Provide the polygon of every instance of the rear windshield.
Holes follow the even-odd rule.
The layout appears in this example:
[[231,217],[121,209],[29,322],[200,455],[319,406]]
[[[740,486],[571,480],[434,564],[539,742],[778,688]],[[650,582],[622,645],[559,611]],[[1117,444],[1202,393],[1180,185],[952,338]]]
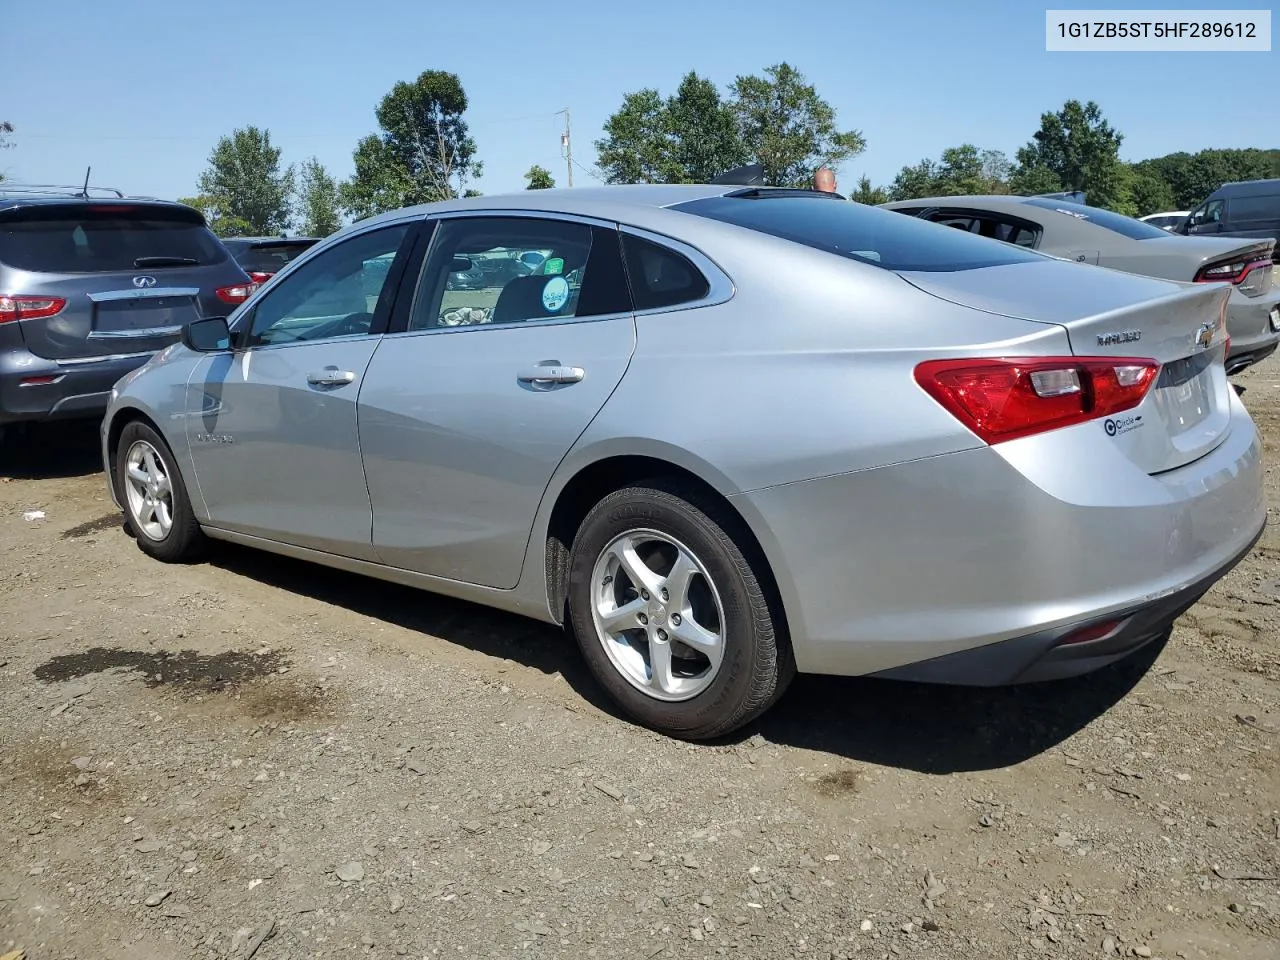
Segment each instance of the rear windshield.
[[275,244],[255,246],[229,245],[237,261],[245,270],[254,272],[273,273],[280,271],[285,265],[295,259],[311,247],[313,243],[297,243],[293,244]]
[[672,209],[729,223],[894,271],[948,272],[1040,260],[1041,256],[999,242],[914,218],[852,202],[794,196],[752,198],[727,196],[696,200],[675,205]]
[[1093,224],[1132,239],[1168,238],[1168,232],[1155,225],[1099,208],[1069,201],[1044,198],[1031,198],[1024,201],[1029,205],[1061,213]]
[[172,218],[156,210],[84,209],[24,210],[18,220],[0,220],[0,263],[22,270],[41,272],[67,272],[84,273],[121,272],[144,268],[149,271],[221,263],[228,258],[225,250],[207,227],[184,219]]

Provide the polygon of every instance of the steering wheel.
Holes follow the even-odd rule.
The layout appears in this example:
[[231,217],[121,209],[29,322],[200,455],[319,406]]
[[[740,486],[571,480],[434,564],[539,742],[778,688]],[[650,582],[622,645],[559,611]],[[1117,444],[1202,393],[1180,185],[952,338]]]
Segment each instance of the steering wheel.
[[373,317],[371,313],[362,311],[349,314],[333,323],[326,331],[325,336],[342,336],[367,334],[371,329]]

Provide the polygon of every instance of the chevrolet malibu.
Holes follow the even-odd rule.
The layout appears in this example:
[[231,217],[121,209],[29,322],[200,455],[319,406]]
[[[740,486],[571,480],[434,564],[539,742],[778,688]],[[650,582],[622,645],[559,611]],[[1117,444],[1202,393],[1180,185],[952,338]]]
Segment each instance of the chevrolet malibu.
[[[728,186],[615,186],[464,199],[398,211],[352,225],[294,260],[229,317],[190,322],[181,341],[118,382],[101,433],[111,492],[142,549],[162,562],[192,559],[209,538],[244,544],[566,625],[601,686],[636,721],[682,739],[714,738],[746,723],[772,705],[797,671],[977,685],[1039,681],[1089,672],[1169,635],[1172,622],[1250,549],[1265,523],[1259,434],[1226,377],[1225,285],[1187,285],[1073,263],[823,193]],[[497,257],[522,257],[533,272],[494,272],[477,288],[475,265]]]

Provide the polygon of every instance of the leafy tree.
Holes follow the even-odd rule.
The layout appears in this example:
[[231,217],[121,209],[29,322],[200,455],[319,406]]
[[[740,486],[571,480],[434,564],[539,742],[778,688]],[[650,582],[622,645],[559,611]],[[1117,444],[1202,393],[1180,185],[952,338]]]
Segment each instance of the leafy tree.
[[336,231],[341,225],[338,204],[338,185],[317,158],[313,156],[302,164],[300,168],[296,215],[296,220],[299,230],[306,236],[324,237]]
[[266,233],[258,230],[246,220],[229,212],[218,200],[207,195],[202,194],[194,197],[179,197],[178,202],[194,207],[202,212],[212,230],[218,235],[224,237],[253,235]]
[[1127,188],[1132,209],[1132,215],[1139,216],[1178,209],[1173,191],[1168,182],[1157,174],[1138,165],[1133,165],[1126,168]]
[[833,107],[820,97],[799,71],[784,62],[765,69],[763,76],[738,76],[731,88],[731,106],[738,119],[740,134],[748,153],[764,167],[766,183],[779,186],[800,187],[810,185],[815,168],[825,165],[833,168],[866,150],[866,142],[859,131],[839,131]]
[[[0,149],[6,149],[13,146],[7,139],[8,135],[13,134],[13,127],[11,123],[7,121],[0,121]],[[4,173],[0,171],[0,182],[5,179]]]
[[361,218],[401,207],[452,198],[464,194],[469,180],[482,174],[482,164],[476,160],[476,145],[463,118],[469,101],[456,74],[428,69],[412,82],[398,82],[377,106],[376,116],[382,132],[361,139],[354,152],[355,174],[340,189],[341,205],[354,217]]
[[656,89],[646,88],[626,95],[620,109],[609,117],[604,126],[605,137],[596,141],[597,164],[606,183],[665,183],[671,168],[667,127],[666,103]]
[[288,226],[290,218],[290,201],[294,184],[293,166],[281,169],[281,149],[272,145],[269,131],[251,125],[219,139],[209,158],[209,166],[197,182],[201,204],[214,229],[224,236],[240,232],[264,235],[276,234]]
[[1137,172],[1157,177],[1167,184],[1172,194],[1172,203],[1167,209],[1192,209],[1225,182],[1229,182],[1280,177],[1280,150],[1247,149],[1207,149],[1194,154],[1179,152],[1142,161],[1134,165]]
[[895,178],[891,191],[893,199],[910,199],[932,196],[1001,194],[1009,193],[1008,181],[1013,166],[1002,152],[993,150],[981,150],[972,144],[963,144],[943,151],[940,162],[925,159],[918,164],[903,168]]
[[714,83],[691,71],[683,78],[675,96],[666,102],[667,131],[672,143],[671,159],[679,175],[671,178],[670,182],[706,183],[728,170],[749,162],[749,153],[742,139],[733,107],[722,99]]
[[1124,201],[1124,179],[1118,153],[1124,137],[1106,122],[1098,105],[1092,101],[1082,105],[1078,100],[1068,100],[1059,112],[1042,114],[1040,128],[1029,143],[1017,152],[1018,167],[1027,171],[1041,166],[1056,175],[1063,190],[1085,190],[1089,204],[1108,207]]
[[1044,165],[1034,163],[1030,166],[1018,165],[1010,176],[1009,185],[1011,193],[1021,196],[1061,192],[1063,188],[1063,183],[1055,172]]
[[534,164],[524,176],[528,183],[526,189],[531,190],[555,188],[555,181],[550,171],[540,165]]
[[887,202],[891,199],[889,191],[883,187],[873,186],[868,176],[864,175],[859,178],[857,189],[850,196],[853,201],[872,206]]
[[664,100],[656,89],[646,88],[626,95],[621,108],[606,121],[603,138],[596,141],[597,163],[607,183],[704,183],[749,159],[739,134],[736,116],[729,104],[724,102],[714,84],[691,71],[684,76],[676,93]]

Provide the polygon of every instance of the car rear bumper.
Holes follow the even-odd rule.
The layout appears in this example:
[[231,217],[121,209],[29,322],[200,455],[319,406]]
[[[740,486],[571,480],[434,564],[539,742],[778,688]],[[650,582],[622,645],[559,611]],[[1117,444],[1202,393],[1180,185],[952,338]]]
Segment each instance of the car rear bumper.
[[978,657],[953,682],[1004,682],[1024,676],[1038,656],[1084,624],[1133,617],[1111,636],[1053,656],[1037,671],[1046,676],[1091,670],[1157,636],[1179,604],[1202,593],[1253,545],[1266,520],[1260,438],[1241,402],[1232,394],[1230,427],[1212,452],[1178,469],[1150,476],[1126,461],[1119,450],[1094,462],[1061,455],[1075,449],[1046,433],[1018,451],[984,447],[882,468],[752,491],[732,498],[756,531],[778,581],[800,671],[844,675],[882,674],[952,655],[990,648],[991,664]]
[[1280,314],[1280,298],[1274,293],[1253,299],[1248,298],[1234,291],[1228,305],[1227,323],[1231,344],[1227,367],[1229,375],[1236,373],[1272,355],[1280,344],[1280,331],[1275,325]]
[[100,417],[108,405],[111,389],[121,377],[145,363],[152,354],[144,353],[71,361],[56,361],[38,357],[22,349],[0,350],[0,423]]
[[[877,677],[919,682],[977,686],[996,686],[1064,679],[1103,668],[1170,634],[1174,621],[1190,608],[1223,576],[1247,556],[1263,532],[1262,527],[1248,545],[1235,556],[1200,579],[1156,601],[1127,610],[1096,617],[1023,636],[879,672]],[[1075,642],[1073,638],[1095,627],[1109,628],[1101,637]]]

